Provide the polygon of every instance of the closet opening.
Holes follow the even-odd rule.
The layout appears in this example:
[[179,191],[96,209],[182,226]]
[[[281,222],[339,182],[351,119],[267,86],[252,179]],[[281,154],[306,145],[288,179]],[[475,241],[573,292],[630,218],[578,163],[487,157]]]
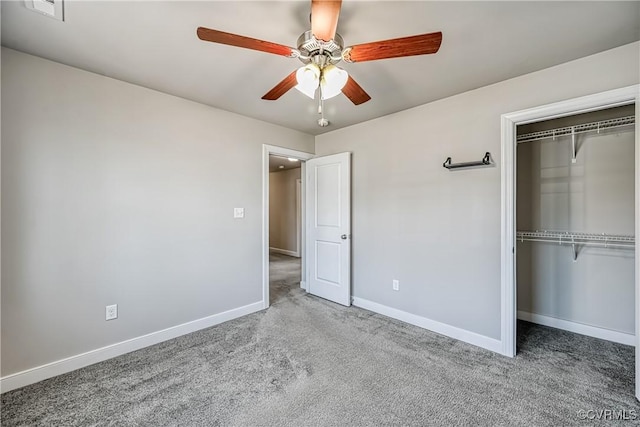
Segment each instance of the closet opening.
[[636,325],[635,277],[636,273],[635,235],[636,221],[636,167],[635,104],[629,104],[516,126],[515,223],[515,271],[517,310],[516,339],[517,353],[525,349],[559,357],[559,363],[583,364],[585,369],[607,369],[615,386],[633,386],[633,379]]
[[303,162],[297,158],[269,155],[269,222],[268,226],[269,236],[269,306],[287,297],[292,292],[297,292],[301,286],[302,274],[302,181],[301,166]]

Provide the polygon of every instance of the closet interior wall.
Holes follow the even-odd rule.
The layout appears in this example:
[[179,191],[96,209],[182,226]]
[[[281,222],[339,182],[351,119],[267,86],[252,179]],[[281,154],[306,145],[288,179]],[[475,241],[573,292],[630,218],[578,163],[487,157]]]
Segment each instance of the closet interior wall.
[[[517,231],[561,231],[634,236],[634,160],[634,125],[617,128],[576,135],[576,160],[573,164],[571,136],[524,142],[517,144],[517,168],[516,225]],[[517,242],[517,306],[519,316],[533,314],[635,335],[634,248],[615,248],[578,245],[576,260],[571,245],[525,241]],[[520,126],[516,129],[518,135],[635,115],[635,105],[629,105]]]

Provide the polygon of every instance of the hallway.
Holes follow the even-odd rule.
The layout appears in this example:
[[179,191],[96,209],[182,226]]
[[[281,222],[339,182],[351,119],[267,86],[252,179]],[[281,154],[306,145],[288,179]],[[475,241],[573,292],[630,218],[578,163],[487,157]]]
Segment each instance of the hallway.
[[274,304],[281,300],[284,296],[291,292],[298,291],[303,291],[300,287],[301,275],[301,258],[270,252],[269,257],[269,275],[270,287],[269,292],[270,298],[270,304]]

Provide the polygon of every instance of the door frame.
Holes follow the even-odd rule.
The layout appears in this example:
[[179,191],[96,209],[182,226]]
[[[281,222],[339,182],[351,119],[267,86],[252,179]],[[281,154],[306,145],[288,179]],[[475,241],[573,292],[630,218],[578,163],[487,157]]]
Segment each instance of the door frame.
[[[262,201],[262,253],[263,257],[262,270],[263,299],[262,304],[264,309],[269,308],[269,156],[274,155],[299,159],[302,161],[301,168],[301,177],[302,183],[304,183],[306,168],[305,161],[314,157],[314,154],[296,150],[267,144],[263,144],[263,169],[262,186],[263,190]],[[302,274],[301,287],[306,288],[306,279],[305,232],[301,232],[301,241],[300,250]],[[300,203],[302,223],[305,224],[305,203]],[[304,184],[301,187],[302,193],[302,201],[304,201]]]
[[302,258],[302,207],[303,203],[302,194],[303,196],[302,187],[302,169],[301,171],[301,178],[296,180],[296,252],[298,257]]
[[[501,167],[501,311],[501,328],[502,354],[513,358],[516,353],[516,320],[517,310],[515,266],[516,260],[515,220],[516,210],[516,126],[529,123],[634,103],[636,120],[635,129],[635,235],[640,237],[640,136],[638,119],[640,115],[640,85],[633,85],[617,89],[501,115],[501,148],[502,152]],[[636,373],[640,373],[640,246],[636,238],[635,251],[635,311]],[[640,382],[636,379],[636,397],[640,396]]]

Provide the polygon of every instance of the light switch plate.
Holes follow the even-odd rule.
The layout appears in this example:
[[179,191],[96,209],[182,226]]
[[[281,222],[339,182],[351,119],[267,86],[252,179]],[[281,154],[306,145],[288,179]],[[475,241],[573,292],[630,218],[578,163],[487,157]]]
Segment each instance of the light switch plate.
[[105,317],[107,321],[110,320],[117,319],[118,315],[118,309],[117,304],[112,305],[106,306],[106,315]]
[[234,208],[234,218],[244,218],[244,208]]
[[23,0],[26,8],[34,11],[45,16],[61,21],[64,21],[64,15],[63,0]]

